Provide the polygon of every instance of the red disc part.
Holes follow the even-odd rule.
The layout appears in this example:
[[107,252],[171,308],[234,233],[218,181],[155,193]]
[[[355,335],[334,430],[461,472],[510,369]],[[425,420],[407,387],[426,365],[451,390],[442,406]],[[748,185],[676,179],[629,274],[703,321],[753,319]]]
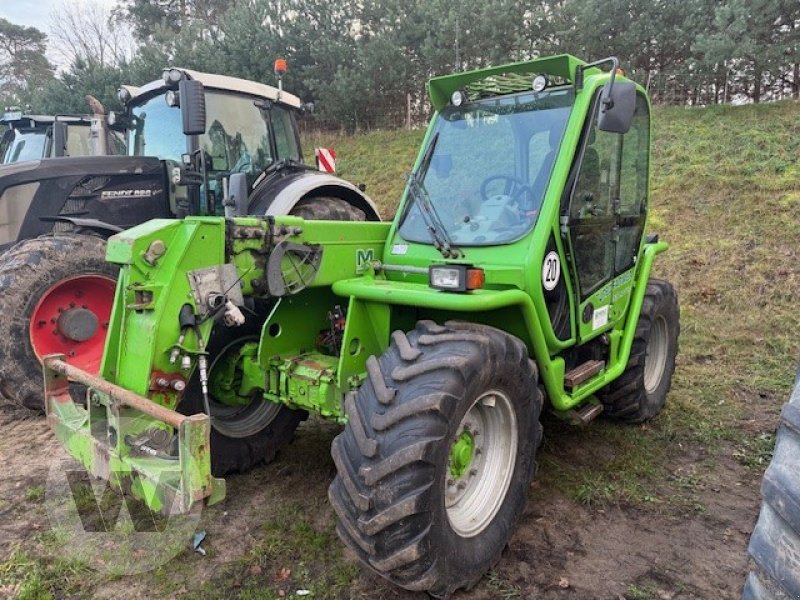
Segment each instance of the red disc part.
[[63,354],[68,363],[93,374],[99,373],[113,302],[116,283],[114,279],[101,275],[80,275],[60,281],[51,287],[42,295],[32,313],[29,329],[31,346],[39,359],[49,354]]

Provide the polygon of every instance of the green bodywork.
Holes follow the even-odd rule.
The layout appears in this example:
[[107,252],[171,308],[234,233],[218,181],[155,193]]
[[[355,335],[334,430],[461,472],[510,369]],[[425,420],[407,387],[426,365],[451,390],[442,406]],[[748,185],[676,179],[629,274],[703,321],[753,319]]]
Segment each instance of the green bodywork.
[[[183,393],[157,384],[159,379],[190,381],[197,364],[187,371],[169,360],[175,348],[195,359],[202,349],[191,329],[178,347],[180,310],[187,303],[201,319],[199,331],[207,345],[215,319],[201,320],[209,309],[198,304],[190,283],[190,274],[220,265],[233,264],[244,297],[256,299],[266,307],[260,334],[223,359],[211,375],[210,387],[217,400],[234,406],[246,403],[255,393],[266,401],[310,410],[341,423],[345,422],[344,398],[366,380],[366,360],[387,350],[393,330],[410,331],[418,320],[467,320],[502,328],[523,340],[536,364],[551,407],[562,414],[596,400],[593,395],[625,370],[654,257],[668,247],[665,243],[642,241],[632,269],[615,277],[585,299],[578,293],[561,216],[562,197],[596,93],[609,79],[609,74],[595,68],[585,70],[582,87],[576,93],[535,226],[518,240],[499,246],[468,247],[460,259],[446,259],[430,244],[403,240],[395,223],[305,221],[296,217],[188,218],[182,221],[154,220],[110,238],[107,259],[122,266],[100,378],[168,409],[177,409]],[[46,397],[50,419],[69,452],[96,474],[119,481],[129,479],[135,492],[154,509],[163,509],[166,496],[157,471],[174,473],[170,489],[189,489],[180,508],[186,510],[201,497],[219,498],[223,486],[210,475],[210,454],[189,437],[209,435],[208,417],[178,441],[186,463],[182,471],[161,458],[133,458],[125,438],[154,428],[173,429],[157,418],[98,394],[87,410],[66,400],[49,385]],[[488,93],[487,75],[506,74],[512,88],[517,78],[539,72],[570,86],[582,61],[566,55],[433,79],[428,86],[435,113],[414,167],[418,169],[440,112],[454,90],[465,89],[474,94]],[[268,292],[271,260],[288,243],[317,254],[318,263],[302,288],[278,297]],[[552,243],[562,262],[570,315],[569,335],[558,338],[551,323],[542,282],[542,263]],[[466,293],[441,292],[429,286],[427,267],[446,263],[468,264],[485,270],[485,287]],[[571,388],[565,387],[565,351],[602,337],[608,359],[599,373]],[[335,349],[319,342],[320,335],[331,328],[329,313],[338,304],[346,315],[340,342]],[[457,478],[470,464],[473,444],[465,437],[451,447],[451,473]],[[588,305],[608,307],[608,320],[597,327],[580,317]],[[151,243],[161,241],[167,250],[156,261],[146,260]],[[291,257],[277,261],[290,273],[294,267]],[[154,464],[155,475],[139,468],[142,460]],[[45,378],[51,382],[56,375],[46,359]],[[108,427],[115,426],[115,444],[109,448]],[[397,214],[402,215],[410,196],[407,189]]]

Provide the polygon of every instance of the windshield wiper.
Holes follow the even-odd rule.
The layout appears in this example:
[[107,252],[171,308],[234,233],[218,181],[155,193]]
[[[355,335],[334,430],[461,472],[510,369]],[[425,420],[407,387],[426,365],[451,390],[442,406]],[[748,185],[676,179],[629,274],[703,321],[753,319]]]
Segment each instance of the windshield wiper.
[[417,171],[409,174],[408,179],[408,187],[410,194],[409,202],[406,215],[414,202],[418,204],[419,210],[425,221],[434,246],[445,258],[459,258],[463,254],[454,244],[424,185],[422,181],[431,161],[434,150],[439,138],[438,131],[430,142]]

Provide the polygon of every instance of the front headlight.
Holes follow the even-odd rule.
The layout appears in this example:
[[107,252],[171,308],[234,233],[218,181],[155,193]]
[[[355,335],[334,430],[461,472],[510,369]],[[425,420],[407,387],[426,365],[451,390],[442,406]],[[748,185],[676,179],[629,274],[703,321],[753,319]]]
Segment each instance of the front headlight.
[[464,292],[482,288],[485,281],[485,272],[481,269],[472,267],[468,265],[452,265],[435,265],[429,267],[429,284],[431,288],[447,291],[451,291]]

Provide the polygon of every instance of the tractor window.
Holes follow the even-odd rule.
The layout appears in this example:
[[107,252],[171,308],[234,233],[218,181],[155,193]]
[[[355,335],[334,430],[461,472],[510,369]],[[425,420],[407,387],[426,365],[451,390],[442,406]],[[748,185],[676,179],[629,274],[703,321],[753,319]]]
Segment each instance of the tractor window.
[[570,198],[569,213],[571,243],[583,299],[588,296],[612,278],[633,266],[643,232],[645,203],[647,198],[649,147],[649,112],[645,96],[638,96],[632,126],[626,135],[600,131],[596,126],[597,102],[592,123],[586,134],[585,146]]
[[644,96],[637,96],[637,103],[631,128],[623,137],[620,182],[619,207],[620,218],[615,271],[620,273],[633,266],[635,257],[638,252],[644,225],[644,216],[648,191],[648,171],[650,132],[650,122],[648,106]]
[[216,173],[223,175],[234,173],[245,173],[251,185],[260,172],[273,162],[267,123],[252,97],[207,91],[206,96],[206,110],[209,127],[207,133],[199,137],[201,148],[211,156],[210,169],[212,176]]
[[7,134],[9,137],[7,143],[4,139],[5,151],[2,157],[2,164],[6,164],[30,160],[38,160],[43,158],[47,137],[45,128],[27,128],[23,129],[11,129]]
[[278,106],[274,106],[270,111],[270,117],[275,139],[278,160],[287,158],[295,160],[301,160],[301,155],[293,119],[291,113],[287,110]]
[[586,134],[586,141],[579,169],[573,186],[569,209],[571,240],[582,296],[586,297],[613,276],[615,265],[615,249],[613,235],[617,220],[614,208],[614,199],[619,188],[619,166],[622,135],[598,130],[594,117],[592,123]]
[[181,161],[181,155],[187,151],[186,139],[183,133],[180,107],[172,107],[167,104],[164,94],[152,97],[142,104],[132,108],[132,114],[131,125],[128,131],[128,154],[134,156],[150,156],[177,161]]
[[67,156],[88,156],[92,154],[91,133],[89,125],[68,125],[68,131],[66,153]]
[[[420,177],[433,205],[454,243],[465,246],[479,246],[505,244],[521,238],[531,229],[536,221],[554,162],[554,158],[568,119],[574,98],[572,90],[561,88],[536,94],[527,92],[482,100],[459,107],[449,106],[438,115],[433,131],[437,141],[427,169]],[[430,235],[418,203],[407,199],[407,209],[402,218],[399,234],[405,239],[430,244]]]

